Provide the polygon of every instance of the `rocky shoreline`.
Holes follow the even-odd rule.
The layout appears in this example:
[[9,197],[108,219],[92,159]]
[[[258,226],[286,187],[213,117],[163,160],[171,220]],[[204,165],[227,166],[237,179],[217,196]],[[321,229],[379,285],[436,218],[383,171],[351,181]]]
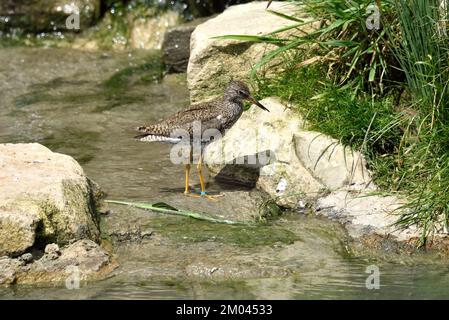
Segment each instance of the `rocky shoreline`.
[[[262,100],[271,113],[252,109],[245,113],[223,139],[209,146],[205,160],[211,175],[218,180],[233,181],[259,190],[262,194],[253,195],[249,192],[244,196],[260,205],[267,197],[278,206],[294,213],[308,212],[338,222],[352,239],[365,247],[400,253],[414,247],[418,234],[417,229],[398,230],[394,225],[399,209],[406,200],[395,195],[379,195],[380,191],[373,182],[365,160],[359,152],[346,148],[336,140],[317,132],[308,130],[307,124],[294,108],[275,97]],[[102,193],[98,185],[87,177],[79,164],[69,156],[56,153],[39,144],[0,144],[0,285],[25,284],[44,282],[70,282],[75,278],[79,281],[104,279],[118,264],[111,250],[103,243],[98,208],[101,204]],[[267,14],[259,1],[232,7],[214,18],[172,28],[166,34],[162,46],[165,62],[170,72],[186,72],[191,100],[195,102],[211,99],[232,78],[246,79],[251,68],[269,48],[264,44],[215,39],[211,37],[223,35],[223,25],[231,26],[225,33],[263,34],[286,25],[284,19]],[[193,263],[177,268],[189,276],[220,278],[232,277],[240,271],[225,263],[218,267],[195,258]],[[153,239],[152,230],[127,232],[121,227],[108,234],[115,242],[130,243]],[[446,234],[440,233],[434,247],[443,252],[447,251]],[[280,11],[289,9],[284,3],[274,1],[270,8]],[[231,218],[255,220],[258,216],[238,213]],[[289,243],[284,248],[286,252],[302,246]],[[238,263],[247,264],[244,253]],[[210,244],[215,249],[221,249],[219,244]],[[258,270],[257,276],[263,275],[266,270]],[[186,261],[192,258],[184,252]],[[231,256],[232,250],[230,246],[226,248]],[[149,25],[142,25],[142,29],[149,29]],[[248,163],[248,159],[255,159],[254,163]],[[249,15],[255,19],[243,19]],[[257,206],[248,200],[249,206]]]
[[[208,165],[211,172],[219,178],[237,181],[255,186],[266,193],[282,207],[298,210],[308,207],[316,214],[336,221],[342,224],[353,239],[371,238],[395,240],[405,243],[414,242],[420,235],[414,227],[399,231],[394,225],[399,213],[398,209],[407,201],[395,195],[379,195],[380,191],[372,181],[370,172],[362,155],[358,152],[345,147],[336,140],[319,133],[307,130],[307,125],[299,114],[295,113],[291,107],[274,97],[261,101],[271,110],[269,114],[252,109],[244,113],[241,119],[229,131],[223,140],[213,144],[207,149]],[[247,77],[252,67],[269,48],[266,44],[216,39],[211,37],[224,34],[220,26],[227,25],[233,26],[231,30],[226,30],[226,34],[263,35],[275,28],[281,28],[286,20],[267,14],[257,2],[231,7],[221,15],[198,26],[192,34],[191,43],[191,52],[187,74],[188,84],[192,101],[206,101],[222,86],[226,79]],[[273,158],[266,165],[216,165],[224,158],[225,162],[234,163],[271,150]],[[282,12],[289,9],[288,4],[273,1],[272,10]],[[246,14],[260,19],[243,19]],[[441,233],[436,238],[444,239],[447,234]],[[239,148],[234,148],[237,142]],[[242,140],[242,136],[248,137]]]

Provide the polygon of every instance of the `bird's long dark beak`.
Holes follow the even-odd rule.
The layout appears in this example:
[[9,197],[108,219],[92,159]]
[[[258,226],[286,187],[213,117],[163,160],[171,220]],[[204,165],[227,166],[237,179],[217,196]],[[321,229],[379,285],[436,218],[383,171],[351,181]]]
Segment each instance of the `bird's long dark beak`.
[[256,105],[260,108],[268,112],[271,112],[268,109],[255,99],[253,97],[249,96],[248,99],[250,101],[254,104]]

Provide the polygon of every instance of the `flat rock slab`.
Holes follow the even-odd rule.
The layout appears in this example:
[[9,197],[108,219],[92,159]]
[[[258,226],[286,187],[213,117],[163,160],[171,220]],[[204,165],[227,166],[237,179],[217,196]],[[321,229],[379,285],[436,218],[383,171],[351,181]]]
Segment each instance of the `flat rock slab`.
[[370,194],[368,190],[360,190],[341,190],[333,192],[328,195],[318,199],[315,205],[315,212],[345,225],[350,235],[354,238],[359,238],[375,234],[385,238],[389,237],[399,241],[407,241],[413,238],[419,237],[419,231],[415,228],[400,229],[394,226],[395,221],[397,221],[400,207],[406,202],[394,196],[386,196]]
[[86,238],[96,240],[99,236],[99,232],[95,208],[97,188],[84,174],[83,170],[75,160],[69,156],[52,152],[47,148],[39,144],[0,144],[0,255],[18,255],[31,248],[36,244],[42,245],[52,242],[63,244],[72,239],[81,239]]
[[[98,279],[102,278],[115,268],[115,264],[109,254],[97,244],[90,240],[80,240],[59,250],[48,250],[39,258],[35,260],[32,256],[26,259],[21,257],[13,259],[6,257],[0,258],[0,285],[21,284],[47,283],[52,282],[65,282],[69,289],[75,289],[82,281]],[[46,247],[52,246],[58,248],[55,244],[50,244]]]

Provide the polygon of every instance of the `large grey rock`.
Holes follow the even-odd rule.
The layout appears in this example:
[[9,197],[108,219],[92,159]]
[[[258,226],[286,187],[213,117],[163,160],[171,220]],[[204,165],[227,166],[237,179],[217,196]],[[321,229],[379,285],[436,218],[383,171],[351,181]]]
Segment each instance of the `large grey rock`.
[[99,231],[95,208],[97,198],[95,184],[88,179],[77,162],[69,156],[52,152],[44,146],[37,144],[0,144],[0,255],[19,255],[37,243],[42,244],[53,242],[63,244],[72,239],[81,239],[86,238],[97,240],[99,236]]
[[4,257],[0,259],[0,285],[7,285],[16,283],[21,284],[29,284],[55,282],[65,282],[69,289],[73,289],[77,287],[81,281],[90,280],[94,280],[103,278],[117,266],[115,262],[109,254],[97,244],[90,240],[78,240],[72,244],[66,246],[60,250],[54,251],[57,245],[53,244],[47,245],[53,250],[47,251],[38,259],[26,264],[20,259],[15,259]]
[[274,98],[268,98],[261,101],[271,112],[266,112],[254,107],[244,113],[237,123],[227,132],[223,139],[214,142],[206,148],[205,162],[214,177],[254,186],[268,194],[279,205],[291,208],[302,208],[308,205],[318,214],[341,223],[353,238],[361,238],[374,236],[402,241],[408,241],[419,236],[415,227],[401,230],[394,226],[401,208],[406,200],[393,196],[382,196],[374,193],[378,188],[373,184],[364,158],[360,153],[343,146],[338,141],[320,133],[307,130],[307,126],[299,115]]
[[74,14],[79,14],[79,25],[80,29],[84,29],[96,22],[100,14],[100,0],[8,0],[2,0],[0,3],[0,29],[20,28],[29,31],[52,31],[56,30],[69,31],[66,24],[67,18]]
[[369,183],[369,175],[364,157],[362,157],[360,153],[341,145],[339,141],[323,134],[317,132],[305,131],[295,133],[294,138],[295,152],[298,159],[302,164],[313,176],[330,190],[336,190],[345,186],[355,184],[365,184]]
[[362,184],[369,187],[371,179],[362,155],[343,146],[336,140],[316,132],[307,131],[301,116],[288,108],[275,98],[268,98],[261,101],[270,111],[269,113],[252,106],[226,134],[223,139],[217,141],[208,146],[205,153],[205,162],[213,176],[248,185],[255,185],[275,199],[278,205],[294,208],[301,206],[327,192],[336,190],[354,184]]
[[[206,100],[212,96],[222,93],[223,88],[231,78],[246,79],[252,66],[269,50],[275,49],[275,46],[259,43],[230,40],[214,39],[214,37],[226,35],[262,35],[267,34],[277,29],[291,24],[292,22],[269,13],[265,10],[266,4],[261,2],[253,2],[246,4],[232,6],[218,16],[199,25],[191,35],[190,56],[188,67],[188,84],[192,103]],[[298,9],[285,2],[273,1],[270,9],[290,14]]]

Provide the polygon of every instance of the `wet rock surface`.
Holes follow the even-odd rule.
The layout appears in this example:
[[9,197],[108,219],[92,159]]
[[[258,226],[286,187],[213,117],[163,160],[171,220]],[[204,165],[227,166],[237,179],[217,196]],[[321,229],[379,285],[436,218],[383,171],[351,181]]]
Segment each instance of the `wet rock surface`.
[[319,199],[315,205],[315,212],[345,225],[350,235],[355,238],[360,238],[365,236],[374,234],[387,238],[395,239],[399,241],[408,241],[411,239],[419,237],[419,233],[417,229],[413,227],[405,229],[399,229],[393,225],[401,212],[397,210],[405,203],[405,200],[392,196],[370,194],[369,192],[365,191],[358,186],[353,186],[348,190],[341,190],[333,192]]
[[79,240],[60,249],[57,244],[48,244],[43,252],[27,253],[18,258],[12,258],[4,257],[0,258],[0,285],[23,284],[48,283],[64,282],[71,280],[78,281],[94,280],[104,278],[108,273],[114,269],[115,265],[110,255],[96,243],[90,240]]
[[[140,270],[142,277],[166,278],[179,277],[200,280],[237,280],[274,277],[286,277],[313,269],[318,266],[306,256],[313,251],[321,251],[320,255],[328,257],[328,267],[337,262],[339,250],[345,250],[340,241],[331,236],[322,242],[312,235],[316,231],[334,233],[345,237],[344,230],[338,224],[323,220],[317,226],[311,217],[299,216],[292,214],[282,218],[272,225],[248,227],[213,224],[180,217],[149,215],[139,220],[141,224],[152,229],[152,236],[142,241],[122,242],[117,239],[113,240],[121,268],[126,269]],[[108,216],[104,222],[105,229],[119,233],[127,230],[113,223],[118,217]],[[134,216],[134,209],[126,211]],[[122,272],[117,268],[116,275]],[[176,257],[171,255],[176,251]],[[138,255],[141,259],[135,259]]]

